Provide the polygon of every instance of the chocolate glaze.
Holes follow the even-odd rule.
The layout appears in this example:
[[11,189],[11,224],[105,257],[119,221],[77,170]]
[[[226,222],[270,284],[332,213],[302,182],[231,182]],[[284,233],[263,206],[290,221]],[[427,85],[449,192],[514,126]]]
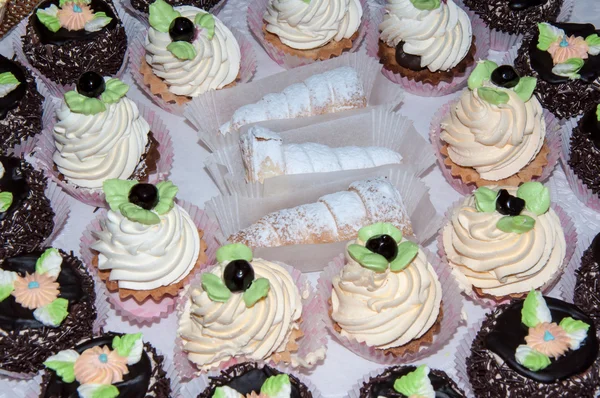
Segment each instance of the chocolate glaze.
[[404,42],[399,42],[396,48],[395,58],[397,63],[401,66],[408,69],[415,71],[421,71],[426,68],[421,67],[421,57],[419,56],[408,54],[403,51]]
[[580,268],[576,270],[576,284],[574,293],[573,302],[578,306],[592,318],[596,325],[597,329],[600,325],[600,233],[594,239],[591,245],[582,255]]
[[[219,0],[166,0],[167,3],[173,6],[189,5],[209,11],[221,1]],[[156,0],[131,0],[131,4],[133,8],[144,13],[148,13],[149,9],[149,5],[153,3]]]
[[518,346],[525,343],[525,338],[528,334],[529,329],[521,321],[521,312],[524,301],[520,300],[513,303],[498,316],[496,326],[487,336],[485,340],[486,347],[501,357],[508,365],[513,370],[525,377],[543,383],[551,383],[568,378],[583,372],[590,368],[597,358],[599,349],[596,334],[596,329],[591,318],[574,305],[549,297],[544,297],[552,315],[552,321],[558,324],[564,317],[570,317],[590,324],[587,336],[578,350],[569,350],[565,355],[551,360],[551,364],[546,368],[536,372],[530,370],[517,362],[515,357],[515,353]]
[[0,212],[0,221],[10,217],[15,209],[20,207],[22,203],[29,195],[29,188],[22,166],[21,160],[14,157],[0,156],[0,160],[5,170],[4,174],[0,180],[0,192],[11,192],[13,196],[13,202],[5,212]]
[[18,106],[19,103],[26,93],[28,84],[26,78],[23,68],[0,54],[0,73],[11,72],[20,83],[16,88],[4,97],[0,97],[0,120],[4,120],[8,112]]
[[521,11],[531,7],[538,6],[542,5],[547,0],[510,0],[509,3],[509,8],[514,11]]
[[[395,381],[399,378],[415,370],[416,366],[398,366],[387,369],[380,375],[370,378],[368,382],[364,383],[360,390],[360,398],[377,398],[381,396],[388,398],[407,398],[404,394],[398,393],[393,387]],[[429,378],[435,391],[435,398],[463,398],[467,396],[446,373],[440,370],[430,369]]]
[[598,171],[600,170],[600,145],[600,127],[596,115],[596,108],[592,106],[585,114],[573,130],[570,140],[570,155],[568,164],[576,175],[592,192],[596,194],[600,193],[600,175]]

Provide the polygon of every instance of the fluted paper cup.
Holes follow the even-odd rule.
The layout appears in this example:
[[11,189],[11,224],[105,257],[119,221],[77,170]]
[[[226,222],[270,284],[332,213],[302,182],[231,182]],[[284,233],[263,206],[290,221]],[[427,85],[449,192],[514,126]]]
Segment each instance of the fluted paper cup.
[[[141,23],[147,28],[149,25],[149,14],[138,10],[133,7],[130,0],[113,0],[116,2],[118,1],[125,10],[132,15]],[[207,10],[213,15],[217,16],[223,8],[227,0],[221,0],[213,7]]]
[[[451,110],[458,102],[458,100],[454,100],[442,106],[434,115],[430,127],[430,141],[433,147],[442,174],[448,183],[458,192],[464,195],[469,194],[478,188],[474,183],[465,183],[460,176],[455,177],[451,173],[451,168],[443,163],[446,157],[440,152],[445,143],[440,138],[442,128],[441,125],[443,120],[450,114]],[[533,181],[544,181],[550,177],[558,161],[561,145],[561,137],[560,132],[561,126],[559,120],[551,113],[544,109],[543,115],[546,126],[546,132],[545,143],[549,150],[547,157],[547,165],[542,168],[542,175],[533,178]]]
[[[56,119],[54,118],[51,125],[46,128],[38,138],[34,156],[39,166],[50,179],[61,187],[64,191],[77,200],[88,205],[96,207],[108,207],[102,189],[92,189],[79,187],[69,182],[63,177],[55,166],[53,155],[56,150],[55,142],[53,134],[53,129]],[[149,107],[136,103],[141,117],[147,121],[154,138],[158,143],[158,149],[160,157],[156,165],[156,171],[150,174],[147,182],[154,184],[167,178],[170,173],[174,157],[174,151],[171,137],[165,124],[159,116]]]
[[[327,347],[327,338],[325,332],[325,322],[322,314],[319,310],[319,304],[314,290],[308,281],[307,277],[298,270],[283,263],[275,262],[279,266],[283,267],[291,276],[294,283],[298,289],[302,300],[302,307],[301,322],[299,326],[303,336],[297,340],[298,348],[297,352],[291,354],[291,362],[284,365],[296,369],[308,369],[313,368],[324,359]],[[204,373],[216,370],[222,370],[239,363],[250,361],[243,356],[236,356],[209,369],[202,370],[189,360],[183,346],[182,340],[178,332],[174,352],[174,363],[182,380],[190,380]],[[179,297],[177,311],[179,319],[178,328],[181,324],[181,318],[184,314],[184,308],[189,301],[192,287],[200,285],[201,281],[201,273],[198,273]],[[203,272],[210,272],[214,266],[206,268]],[[269,362],[272,353],[264,360]]]
[[[131,297],[126,299],[121,299],[118,292],[109,292],[104,282],[97,283],[104,291],[109,303],[121,317],[132,324],[149,325],[159,321],[173,311],[177,301],[176,297],[165,296],[158,302],[149,298],[141,305]],[[206,253],[207,258],[206,263],[201,265],[200,270],[206,265],[214,262],[216,250],[220,246],[218,242],[222,240],[218,226],[209,218],[205,212],[189,202],[177,200],[177,204],[187,211],[197,228],[205,233],[201,239],[207,244]],[[103,209],[86,228],[80,242],[80,248],[81,258],[92,274],[97,275],[99,270],[92,265],[92,259],[96,254],[90,247],[96,240],[92,234],[101,230],[101,220],[105,219],[107,211]],[[187,276],[188,281],[192,279],[196,271]]]
[[562,295],[562,299],[571,303],[573,303],[577,279],[576,272],[581,266],[581,261],[584,253],[591,245],[593,237],[583,236],[579,235],[579,240],[570,261],[565,269],[564,274],[560,281],[560,290]]

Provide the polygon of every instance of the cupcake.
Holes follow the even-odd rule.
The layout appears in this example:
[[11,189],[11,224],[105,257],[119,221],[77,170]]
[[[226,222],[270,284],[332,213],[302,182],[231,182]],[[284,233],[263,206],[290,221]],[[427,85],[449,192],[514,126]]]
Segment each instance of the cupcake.
[[498,301],[512,297],[523,297],[529,290],[544,288],[559,275],[563,265],[567,263],[565,234],[558,215],[550,206],[550,195],[548,189],[538,182],[523,183],[519,188],[509,186],[501,187],[481,187],[467,197],[456,207],[450,211],[448,222],[442,230],[440,250],[444,252],[462,290],[467,294],[479,298],[489,298]]
[[25,34],[22,38],[23,52],[33,67],[50,80],[61,85],[75,84],[83,73],[91,69],[104,76],[116,75],[121,68],[124,61],[127,48],[127,38],[124,27],[111,1],[107,0],[43,0],[29,19]]
[[210,90],[222,89],[234,85],[239,76],[242,55],[239,44],[231,31],[219,20],[211,14],[201,9],[190,6],[173,7],[163,0],[156,0],[150,7],[149,21],[150,25],[145,42],[146,56],[142,61],[140,69],[144,85],[148,86],[152,94],[160,97],[166,102],[181,105]]
[[443,1],[388,0],[386,4],[386,12],[379,27],[380,31],[378,57],[386,70],[413,81],[435,85],[441,82],[451,83],[455,77],[464,75],[467,68],[475,63],[474,58],[476,49],[471,22],[467,13],[457,6],[453,0]]
[[579,121],[573,130],[569,140],[570,144],[567,164],[570,170],[591,193],[600,199],[600,163],[597,159],[600,148],[600,104],[589,109]]
[[576,279],[575,289],[573,298],[573,303],[586,313],[594,322],[596,326],[600,325],[600,285],[598,281],[600,274],[600,233],[593,240],[589,248],[585,250],[581,259],[581,266],[575,271]]
[[532,75],[538,79],[536,94],[543,107],[547,109],[559,118],[569,118],[582,114],[590,107],[600,102],[600,93],[598,79],[600,75],[600,43],[599,32],[592,24],[540,23],[537,28],[526,35],[520,48],[515,63],[516,68],[522,75]]
[[416,353],[422,345],[430,345],[439,331],[443,313],[441,308],[442,290],[437,274],[427,259],[425,253],[414,243],[403,238],[400,230],[388,223],[378,223],[359,229],[358,238],[347,246],[346,256],[347,262],[338,274],[332,280],[330,307],[330,316],[334,323],[334,330],[342,336],[374,348],[388,355],[398,357],[408,353]]
[[32,375],[43,368],[43,362],[51,355],[70,347],[81,339],[92,335],[97,316],[95,303],[96,297],[93,280],[80,260],[72,254],[53,248],[49,248],[5,258],[0,261],[0,372],[23,375]]
[[355,396],[359,398],[364,398],[397,397],[402,398],[406,397],[447,398],[466,398],[466,394],[462,390],[444,371],[432,369],[425,365],[415,366],[408,365],[406,366],[397,366],[386,369],[383,373],[377,375],[370,378],[363,383],[359,391]]
[[[209,11],[220,3],[221,0],[165,0],[169,5],[174,6],[178,6],[187,5]],[[130,5],[136,10],[145,13],[149,13],[149,6],[156,0],[130,0]]]
[[363,16],[363,10],[360,0],[337,0],[325,1],[321,0],[308,2],[301,0],[275,0],[266,2],[266,10],[263,16],[263,25],[262,29],[265,40],[277,49],[287,54],[312,60],[324,60],[341,55],[343,51],[351,49],[354,41],[359,37],[359,29]]
[[18,63],[0,55],[0,153],[5,153],[9,149],[30,139],[42,131],[43,96],[38,92],[35,80],[31,72]]
[[464,89],[458,101],[450,105],[449,113],[445,115],[441,122],[439,138],[442,146],[440,151],[446,168],[450,169],[450,175],[466,184],[474,185],[478,187],[488,185],[516,185],[542,175],[543,168],[548,164],[549,147],[545,143],[547,129],[541,105],[533,95],[537,79],[526,76],[520,77],[510,65],[497,66],[493,61],[478,61],[478,63],[468,80],[468,88]]
[[532,290],[525,300],[514,300],[498,307],[486,316],[470,347],[470,355],[466,360],[467,373],[475,396],[493,398],[518,397],[549,397],[553,396],[585,398],[595,397],[600,381],[600,365],[598,359],[598,341],[592,320],[581,309],[564,301],[548,297],[543,297],[541,293]]
[[0,156],[0,237],[3,243],[0,247],[0,259],[11,257],[24,252],[36,251],[51,234],[55,226],[54,221],[54,213],[50,201],[46,196],[47,181],[42,172],[33,169],[31,165],[25,161],[16,157]]
[[172,396],[171,381],[165,370],[164,357],[158,354],[155,348],[149,343],[142,340],[142,333],[126,334],[107,333],[95,337],[84,339],[72,345],[70,349],[58,352],[44,362],[46,369],[42,379],[40,397],[45,398],[92,397],[115,397],[142,398],[146,397],[167,398]]
[[270,360],[274,362],[291,364],[293,354],[298,351],[298,340],[304,336],[300,326],[303,308],[301,293],[290,272],[279,264],[260,259],[254,259],[252,252],[248,247],[241,244],[229,244],[218,249],[216,255],[217,265],[201,273],[200,283],[191,285],[180,310],[179,328],[177,332],[183,353],[196,368],[203,371],[216,367],[229,360],[242,358],[253,361]]

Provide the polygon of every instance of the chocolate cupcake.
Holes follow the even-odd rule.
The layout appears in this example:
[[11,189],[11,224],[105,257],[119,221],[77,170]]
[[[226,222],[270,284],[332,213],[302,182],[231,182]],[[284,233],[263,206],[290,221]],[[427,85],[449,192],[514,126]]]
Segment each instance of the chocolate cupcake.
[[154,398],[168,398],[172,395],[171,382],[164,369],[164,357],[158,354],[153,346],[142,340],[142,334],[125,334],[107,333],[90,339],[84,339],[71,349],[59,352],[45,361],[46,371],[43,377],[40,397],[49,398],[87,397]]
[[539,23],[537,28],[526,35],[520,48],[514,65],[521,74],[531,75],[537,78],[536,95],[544,107],[560,118],[569,118],[582,114],[591,106],[600,102],[600,42],[599,31],[591,24],[555,23]]
[[573,172],[585,185],[590,190],[595,194],[600,196],[600,113],[600,105],[589,109],[581,119],[573,130],[570,140],[570,155],[568,159],[568,164],[571,168]]
[[3,243],[0,247],[0,260],[24,252],[30,252],[36,250],[52,232],[54,227],[54,213],[50,201],[45,195],[45,190],[47,186],[47,181],[42,172],[33,169],[31,165],[25,161],[16,157],[0,156],[0,238]]
[[444,371],[429,368],[425,365],[416,366],[397,366],[389,368],[379,375],[372,377],[367,381],[362,384],[359,394],[359,398],[377,398],[381,397],[392,398],[403,398],[415,396],[453,398],[462,398],[466,397],[465,393],[458,386]]
[[34,136],[42,131],[43,96],[38,92],[34,78],[29,70],[4,56],[0,55],[0,153],[6,153],[8,149]]
[[27,24],[26,33],[22,38],[23,52],[33,67],[53,82],[63,85],[75,83],[81,74],[92,69],[104,76],[114,76],[121,68],[124,61],[127,48],[127,38],[124,27],[111,0],[45,0],[39,5]]
[[0,371],[22,374],[32,374],[41,369],[46,358],[63,349],[70,347],[76,342],[92,334],[97,315],[95,304],[96,295],[93,281],[82,262],[76,257],[61,250],[49,248],[0,260]]
[[502,398],[509,397],[596,397],[596,391],[600,385],[600,365],[598,359],[598,341],[595,327],[591,318],[579,308],[564,301],[544,296],[540,293],[532,290],[525,300],[514,300],[510,303],[496,307],[485,319],[471,346],[471,354],[466,360],[468,377],[476,397]]
[[[199,8],[209,12],[223,0],[165,0],[168,4],[175,7],[184,5]],[[135,9],[139,11],[147,14],[149,11],[149,6],[156,0],[130,0],[131,6]]]
[[594,239],[589,247],[582,255],[580,268],[576,270],[576,282],[573,300],[574,304],[578,306],[592,318],[597,328],[600,324],[600,285],[599,281],[600,271],[600,232]]

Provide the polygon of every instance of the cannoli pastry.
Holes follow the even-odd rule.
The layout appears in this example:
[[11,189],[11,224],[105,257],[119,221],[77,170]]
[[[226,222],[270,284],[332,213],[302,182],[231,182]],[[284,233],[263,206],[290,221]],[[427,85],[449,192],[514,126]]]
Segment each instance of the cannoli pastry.
[[241,107],[234,112],[231,119],[220,127],[220,133],[225,134],[239,130],[241,126],[262,121],[271,120],[287,119],[339,112],[344,110],[365,107],[367,102],[361,80],[356,70],[351,67],[345,66],[324,73],[311,76],[301,83],[297,83],[287,87],[280,93],[269,93],[256,103],[246,105]]
[[400,164],[402,159],[400,154],[387,148],[379,147],[361,147],[353,146],[337,148],[332,148],[325,145],[314,143],[292,144],[283,144],[282,138],[278,134],[260,126],[252,126],[241,138],[241,151],[247,174],[247,181],[258,181],[262,182],[267,178],[283,175],[330,172],[368,168],[391,164]]
[[413,235],[412,227],[401,196],[397,189],[383,177],[353,182],[347,190],[323,196],[316,202],[274,212],[263,217],[253,224],[230,237],[230,242],[239,242],[251,247],[275,247],[288,245],[330,243],[355,239],[361,226],[381,222],[387,222],[402,230],[403,235]]

